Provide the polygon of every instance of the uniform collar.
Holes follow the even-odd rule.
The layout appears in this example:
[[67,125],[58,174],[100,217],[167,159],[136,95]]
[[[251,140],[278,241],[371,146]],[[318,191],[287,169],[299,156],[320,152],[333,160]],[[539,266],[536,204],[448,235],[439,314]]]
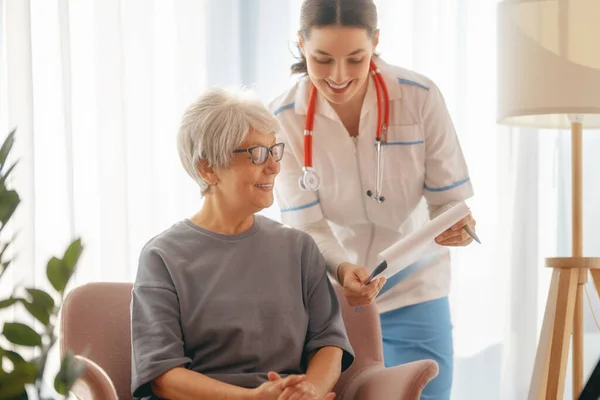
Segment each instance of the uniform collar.
[[[389,65],[382,60],[378,58],[375,61],[381,72],[387,87],[390,102],[402,98],[402,91],[398,79],[389,68]],[[296,93],[294,110],[297,115],[306,115],[311,84],[309,76],[304,76],[298,84],[298,89]],[[369,77],[368,86],[361,112],[361,119],[371,111],[376,111],[377,105],[376,89],[373,78]],[[324,116],[333,120],[339,120],[336,113],[323,95],[318,92],[315,114]]]

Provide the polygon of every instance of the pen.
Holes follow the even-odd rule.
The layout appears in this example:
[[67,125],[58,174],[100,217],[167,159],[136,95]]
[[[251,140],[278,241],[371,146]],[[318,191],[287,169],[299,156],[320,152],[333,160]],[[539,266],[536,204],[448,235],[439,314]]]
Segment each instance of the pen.
[[368,279],[365,283],[364,285],[366,285],[370,284],[373,279],[378,275],[384,271],[387,267],[387,261],[384,260],[374,269]]
[[[481,244],[481,242],[478,236],[475,232],[469,225],[465,225],[463,228],[469,235],[470,237],[480,244]],[[453,206],[450,205],[447,205],[447,209],[449,209]]]
[[464,228],[465,230],[471,237],[472,238],[480,244],[481,244],[481,242],[478,236],[475,232],[469,225],[465,225]]
[[[388,266],[386,261],[384,260],[374,269],[364,285],[368,285],[375,277],[384,271],[387,267]],[[357,312],[363,307],[359,306],[355,308],[355,312]]]

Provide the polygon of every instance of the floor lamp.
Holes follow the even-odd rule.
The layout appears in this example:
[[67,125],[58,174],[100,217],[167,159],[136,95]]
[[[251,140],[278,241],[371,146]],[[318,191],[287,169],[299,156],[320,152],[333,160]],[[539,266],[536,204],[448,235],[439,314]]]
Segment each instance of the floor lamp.
[[562,399],[563,395],[571,334],[573,339],[573,398],[577,399],[583,387],[583,288],[591,272],[596,289],[600,294],[600,258],[583,258],[582,149],[582,128],[600,128],[600,14],[600,0],[505,0],[498,4],[497,48],[498,62],[498,103],[497,117],[499,123],[513,126],[571,130],[572,146],[572,256],[564,258],[546,258],[546,266],[553,269],[551,282],[528,396],[528,400]]

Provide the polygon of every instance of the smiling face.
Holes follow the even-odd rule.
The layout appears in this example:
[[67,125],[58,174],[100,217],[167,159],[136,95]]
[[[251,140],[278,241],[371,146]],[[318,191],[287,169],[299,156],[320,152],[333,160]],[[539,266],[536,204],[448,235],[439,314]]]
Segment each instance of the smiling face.
[[[230,163],[224,168],[215,169],[214,174],[218,184],[212,188],[220,203],[234,210],[246,210],[251,214],[255,213],[272,205],[274,201],[273,188],[275,178],[280,170],[280,163],[274,160],[273,156],[269,154],[267,161],[260,165],[253,164],[251,156],[248,152],[234,153]],[[275,134],[262,134],[251,130],[239,149],[243,149],[260,146],[272,147],[276,142]]]
[[315,87],[333,104],[345,104],[366,91],[367,81],[369,77],[370,62],[378,42],[378,31],[370,38],[366,29],[356,27],[334,26],[311,28],[307,39],[300,37],[299,44],[306,59],[308,74]]

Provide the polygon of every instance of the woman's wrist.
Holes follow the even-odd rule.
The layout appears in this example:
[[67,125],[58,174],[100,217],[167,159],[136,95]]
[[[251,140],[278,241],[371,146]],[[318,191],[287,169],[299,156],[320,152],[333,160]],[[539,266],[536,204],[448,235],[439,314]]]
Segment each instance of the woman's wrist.
[[313,380],[312,381],[310,377],[307,377],[307,382],[311,384],[312,385],[314,390],[320,399],[321,398],[322,398],[330,392],[328,385],[326,385],[326,383],[321,380]]
[[258,388],[255,388],[251,389],[247,389],[247,391],[241,396],[239,400],[260,400],[260,394]]
[[314,356],[310,358],[306,374],[307,381],[312,386],[312,390],[317,394],[319,398],[323,398],[332,391],[341,374],[341,367],[343,352],[341,348],[334,346],[327,346],[317,351]]

